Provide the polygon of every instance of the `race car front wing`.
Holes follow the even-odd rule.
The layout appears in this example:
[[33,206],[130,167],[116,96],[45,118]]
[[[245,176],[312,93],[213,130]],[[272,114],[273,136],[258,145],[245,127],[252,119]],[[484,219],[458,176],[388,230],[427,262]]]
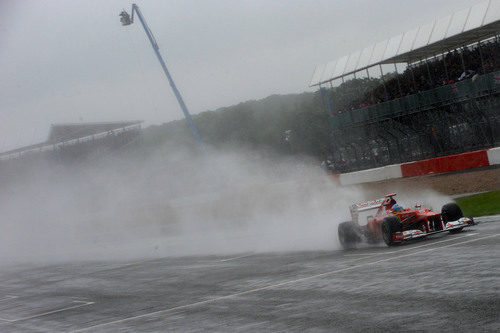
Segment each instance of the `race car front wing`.
[[454,221],[447,222],[443,229],[441,230],[429,232],[425,232],[419,229],[412,230],[408,230],[401,232],[397,232],[393,234],[393,240],[397,242],[413,239],[420,238],[433,234],[449,231],[456,230],[472,226],[477,224],[472,217],[463,217],[458,220]]

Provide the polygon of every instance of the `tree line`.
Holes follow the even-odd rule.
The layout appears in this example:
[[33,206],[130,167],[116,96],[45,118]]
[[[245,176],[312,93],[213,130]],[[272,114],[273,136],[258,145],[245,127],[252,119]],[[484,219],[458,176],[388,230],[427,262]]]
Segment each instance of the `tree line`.
[[[257,150],[267,150],[280,154],[301,154],[323,159],[329,154],[330,142],[329,114],[325,102],[325,95],[329,98],[335,109],[340,108],[380,84],[380,79],[351,79],[337,87],[311,93],[305,92],[300,94],[278,95],[273,95],[263,99],[243,102],[233,106],[225,107],[212,111],[203,112],[192,117],[201,137],[207,145],[217,148],[247,148]],[[195,149],[197,144],[185,119],[148,127],[143,130],[142,146],[150,147],[165,145],[173,147],[180,146]]]

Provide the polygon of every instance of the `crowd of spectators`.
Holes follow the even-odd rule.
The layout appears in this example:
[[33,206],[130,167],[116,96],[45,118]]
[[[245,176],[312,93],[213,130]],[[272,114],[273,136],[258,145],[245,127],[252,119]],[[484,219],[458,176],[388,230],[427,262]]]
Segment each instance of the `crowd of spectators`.
[[389,78],[385,77],[385,81],[374,89],[353,100],[339,109],[339,113],[357,109],[414,94],[423,91],[450,84],[470,78],[477,74],[479,75],[494,72],[500,69],[500,44],[497,38],[494,40],[469,47],[454,50],[431,60],[424,61],[411,65],[402,73]]

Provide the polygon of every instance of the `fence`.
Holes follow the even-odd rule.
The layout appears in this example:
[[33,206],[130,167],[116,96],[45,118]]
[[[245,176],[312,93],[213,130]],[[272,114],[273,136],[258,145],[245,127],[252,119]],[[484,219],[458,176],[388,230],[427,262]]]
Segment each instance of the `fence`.
[[347,172],[465,152],[480,149],[494,147],[500,145],[500,95],[498,78],[500,71],[427,91],[395,100],[343,113],[331,118],[330,124],[332,128],[331,148],[335,172]]

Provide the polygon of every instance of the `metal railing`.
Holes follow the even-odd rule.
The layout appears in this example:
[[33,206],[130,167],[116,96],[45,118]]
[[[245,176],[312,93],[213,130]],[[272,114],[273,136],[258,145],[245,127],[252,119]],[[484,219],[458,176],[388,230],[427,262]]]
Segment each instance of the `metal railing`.
[[478,76],[474,79],[470,79],[425,91],[393,100],[337,114],[330,118],[330,125],[333,130],[365,122],[376,121],[386,118],[393,118],[440,105],[468,99],[500,91],[500,84],[495,83],[495,77],[499,76],[500,72],[495,72]]

